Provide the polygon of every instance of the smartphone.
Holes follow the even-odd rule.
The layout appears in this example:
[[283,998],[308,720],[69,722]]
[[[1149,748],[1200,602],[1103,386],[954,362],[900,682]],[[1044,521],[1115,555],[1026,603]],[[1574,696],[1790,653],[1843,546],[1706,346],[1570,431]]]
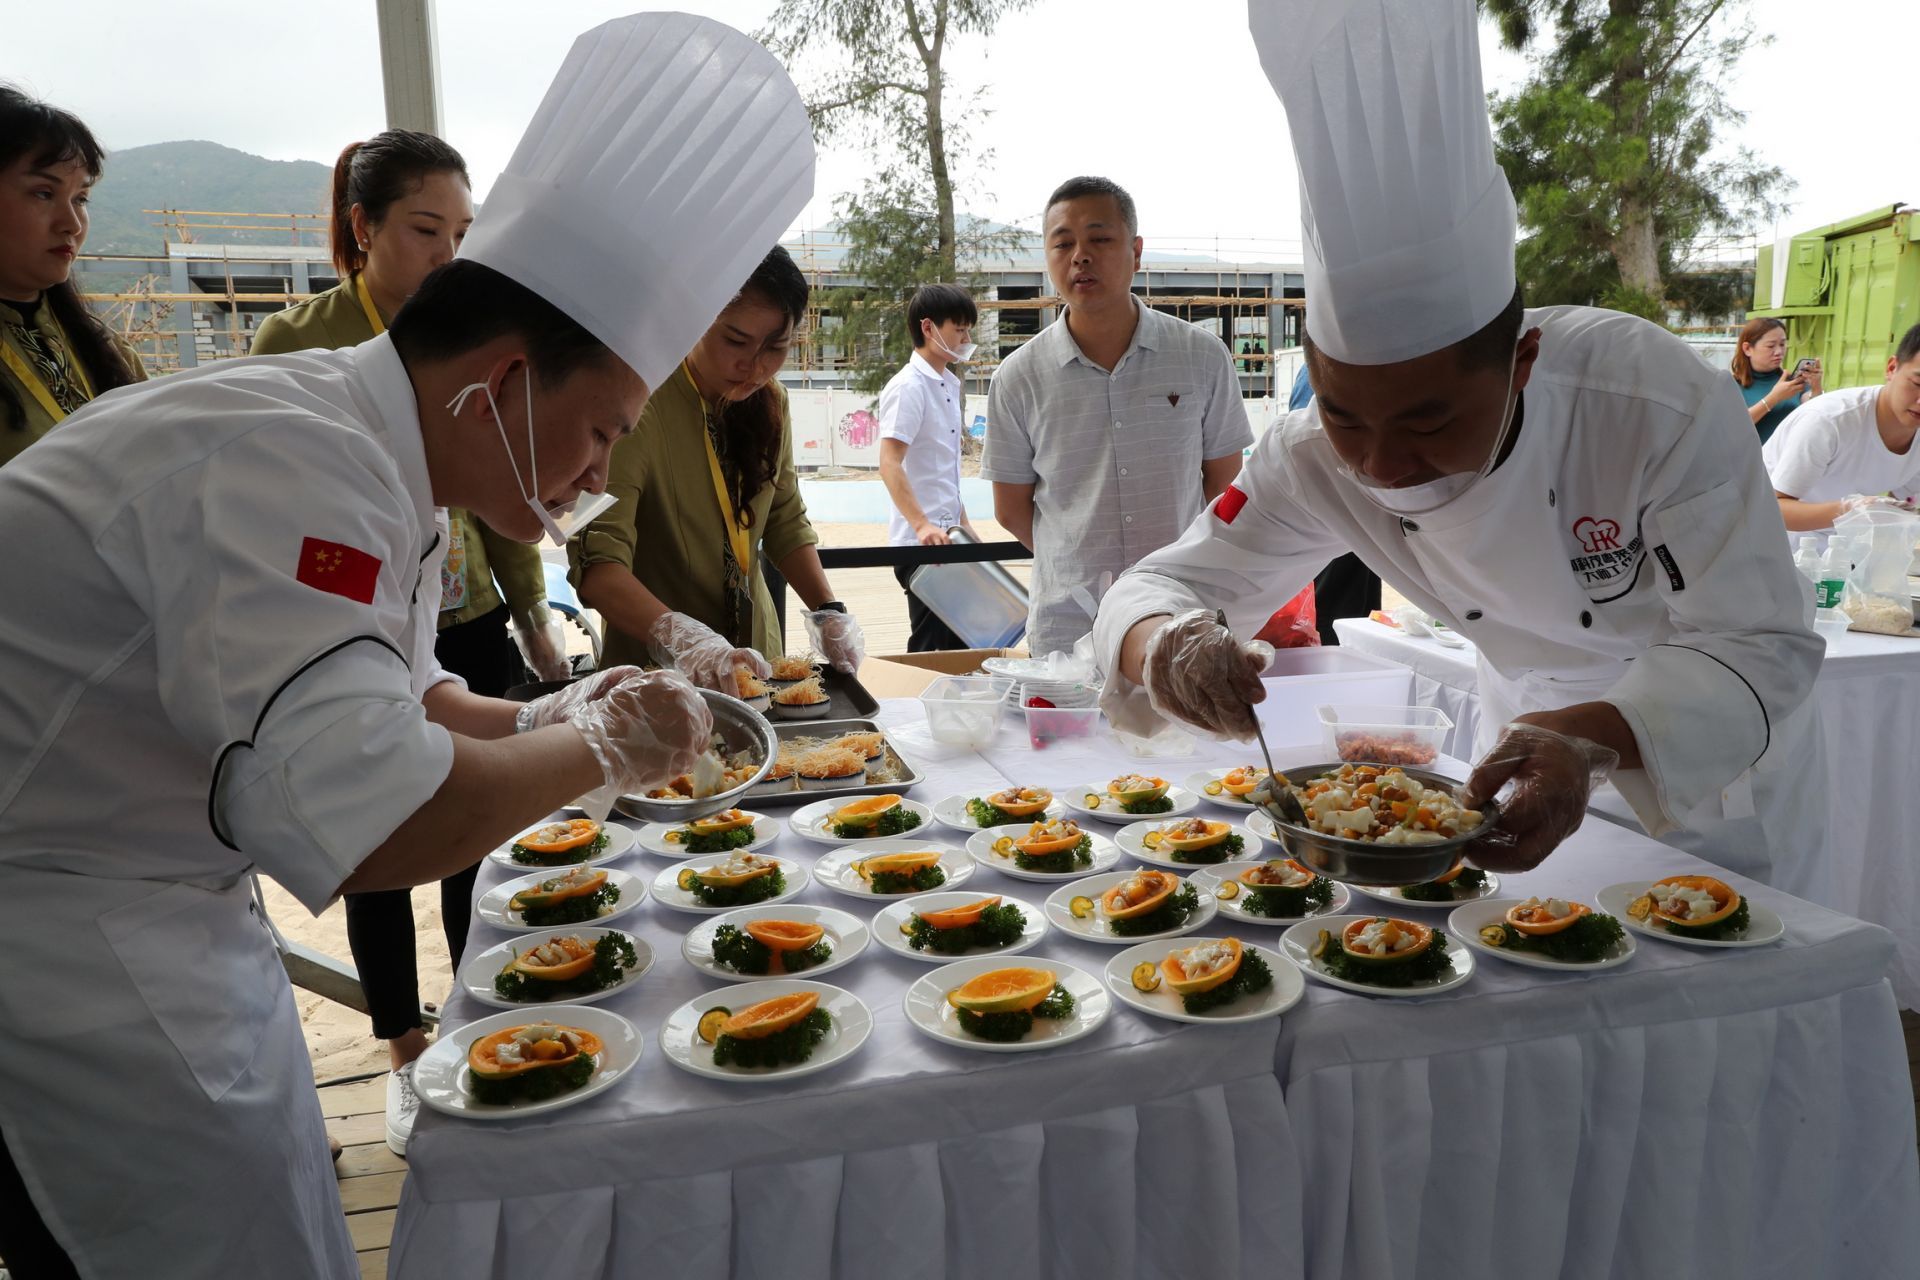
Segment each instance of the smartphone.
[[1818,368],[1820,362],[1814,358],[1803,358],[1796,364],[1791,377],[1797,379],[1804,378],[1812,371]]

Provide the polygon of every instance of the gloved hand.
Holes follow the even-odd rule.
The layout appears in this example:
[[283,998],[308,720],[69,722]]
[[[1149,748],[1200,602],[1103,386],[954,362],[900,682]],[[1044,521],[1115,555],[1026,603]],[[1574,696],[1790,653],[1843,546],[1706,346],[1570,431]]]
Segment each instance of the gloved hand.
[[580,732],[601,767],[606,786],[621,794],[644,793],[692,770],[695,761],[711,747],[714,723],[706,701],[690,682],[677,672],[656,671],[640,673],[623,681],[604,697],[576,707],[567,722]]
[[657,620],[648,636],[649,650],[660,666],[675,668],[696,685],[734,696],[739,693],[734,669],[744,667],[763,680],[772,673],[765,658],[754,649],[735,647],[706,625],[683,613],[669,612]]
[[1212,610],[1194,609],[1175,616],[1150,637],[1143,658],[1143,682],[1154,710],[1220,737],[1244,740],[1254,737],[1257,723],[1251,704],[1265,699],[1261,676],[1273,660],[1274,649],[1263,641],[1241,644]]
[[1851,494],[1840,501],[1840,513],[1845,514],[1859,510],[1890,510],[1905,509],[1907,505],[1900,500],[1888,495]]
[[812,645],[830,665],[847,674],[856,674],[865,656],[863,631],[858,621],[849,614],[833,610],[814,610],[804,616]]
[[561,625],[550,610],[543,605],[537,605],[512,617],[510,632],[525,663],[541,681],[565,680],[571,676],[571,668],[565,650],[564,633]]
[[1584,821],[1592,791],[1605,780],[1619,760],[1616,751],[1593,742],[1518,720],[1506,726],[1499,740],[1478,763],[1460,797],[1463,808],[1478,809],[1510,781],[1514,788],[1503,802],[1496,829],[1468,845],[1465,856],[1478,867],[1499,872],[1522,872],[1539,864]]
[[525,732],[555,724],[566,723],[578,707],[604,697],[626,679],[646,674],[640,668],[628,665],[608,668],[585,677],[562,689],[533,700],[521,706],[516,716],[516,732]]

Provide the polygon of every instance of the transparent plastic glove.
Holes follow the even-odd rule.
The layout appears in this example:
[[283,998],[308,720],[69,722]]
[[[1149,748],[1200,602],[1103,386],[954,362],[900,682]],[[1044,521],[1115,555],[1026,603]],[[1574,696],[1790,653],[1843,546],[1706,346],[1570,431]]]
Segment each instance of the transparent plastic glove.
[[1246,741],[1254,736],[1257,725],[1251,705],[1265,698],[1261,676],[1273,660],[1274,649],[1262,641],[1241,644],[1212,610],[1194,609],[1178,615],[1152,635],[1147,644],[1143,664],[1143,682],[1154,710],[1219,737]]
[[1897,510],[1905,508],[1905,504],[1900,500],[1888,495],[1851,494],[1841,500],[1841,514],[1847,514],[1855,511],[1872,510]]
[[521,706],[516,716],[516,732],[525,732],[555,724],[567,723],[575,710],[586,703],[602,698],[625,680],[645,674],[640,668],[628,665],[609,668],[589,675],[562,689],[533,700]]
[[1478,867],[1499,872],[1521,872],[1538,865],[1583,822],[1592,791],[1606,779],[1619,760],[1616,752],[1597,743],[1524,722],[1513,722],[1479,762],[1460,796],[1464,808],[1477,809],[1511,782],[1512,789],[1504,799],[1496,829],[1467,846],[1466,857]]
[[763,680],[771,675],[771,669],[765,658],[754,649],[736,647],[710,628],[688,615],[669,612],[656,621],[648,637],[649,649],[655,661],[664,667],[672,666],[696,685],[734,696],[739,693],[734,669],[744,667]]
[[695,687],[678,672],[652,670],[621,681],[607,696],[576,707],[567,722],[580,732],[601,767],[607,788],[617,794],[645,793],[691,770],[695,762],[712,744],[713,720],[706,702]]
[[833,610],[817,610],[806,613],[805,618],[811,643],[828,664],[847,674],[856,674],[865,656],[863,631],[858,621],[850,615]]
[[540,681],[566,680],[571,676],[571,668],[566,654],[564,631],[558,619],[543,604],[514,615],[509,630],[523,660]]

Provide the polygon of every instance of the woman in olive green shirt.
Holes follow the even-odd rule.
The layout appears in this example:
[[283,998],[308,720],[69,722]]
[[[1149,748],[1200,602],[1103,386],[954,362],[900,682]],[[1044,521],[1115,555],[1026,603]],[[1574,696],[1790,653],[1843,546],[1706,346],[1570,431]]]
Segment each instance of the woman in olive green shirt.
[[75,116],[0,85],[0,464],[4,464],[98,394],[147,377],[135,352],[89,312],[71,280],[71,269],[88,232],[87,200],[103,169],[104,153],[85,124]]
[[818,538],[807,517],[792,459],[791,424],[784,392],[775,380],[807,305],[807,282],[786,251],[776,246],[670,379],[654,391],[632,434],[614,446],[607,488],[618,503],[569,546],[582,601],[599,611],[607,626],[604,663],[672,664],[706,687],[732,692],[736,665],[767,675],[763,656],[781,654],[784,640],[759,563],[763,552],[807,604],[810,629],[830,663],[854,671],[862,657],[859,627],[833,595],[815,549]]

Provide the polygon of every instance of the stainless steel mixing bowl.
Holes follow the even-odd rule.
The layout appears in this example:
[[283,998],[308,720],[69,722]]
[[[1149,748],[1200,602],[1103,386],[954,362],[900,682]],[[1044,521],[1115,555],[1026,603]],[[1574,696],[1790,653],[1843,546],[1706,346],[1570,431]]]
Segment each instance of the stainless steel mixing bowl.
[[[1275,805],[1259,806],[1273,824],[1279,840],[1288,855],[1319,874],[1345,883],[1378,887],[1393,887],[1427,882],[1447,873],[1461,857],[1465,846],[1491,831],[1499,816],[1499,806],[1491,800],[1482,807],[1482,823],[1471,832],[1432,843],[1409,845],[1383,845],[1373,842],[1325,835],[1285,820]],[[1455,795],[1465,783],[1424,769],[1376,764],[1382,770],[1395,767],[1425,785],[1443,787]],[[1336,761],[1284,769],[1285,774],[1296,786],[1347,765],[1370,762]]]
[[623,795],[613,806],[623,814],[650,822],[682,824],[737,806],[772,767],[779,749],[775,731],[766,718],[736,698],[707,689],[700,690],[713,716],[715,731],[725,741],[727,754],[749,749],[759,755],[759,767],[748,781],[721,794],[701,799],[678,801],[650,799],[640,795]]

